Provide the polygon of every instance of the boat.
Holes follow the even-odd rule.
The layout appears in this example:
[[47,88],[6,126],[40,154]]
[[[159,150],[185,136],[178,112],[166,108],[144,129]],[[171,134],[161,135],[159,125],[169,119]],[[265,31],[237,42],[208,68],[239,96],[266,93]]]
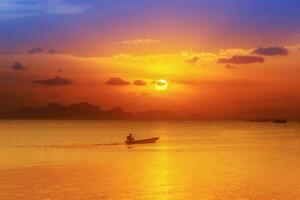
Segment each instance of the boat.
[[289,121],[282,119],[275,119],[271,121],[274,123],[287,123]]
[[124,142],[128,145],[135,144],[144,144],[155,143],[159,138],[160,137],[156,137],[152,138],[137,140],[133,139],[135,140],[127,140]]

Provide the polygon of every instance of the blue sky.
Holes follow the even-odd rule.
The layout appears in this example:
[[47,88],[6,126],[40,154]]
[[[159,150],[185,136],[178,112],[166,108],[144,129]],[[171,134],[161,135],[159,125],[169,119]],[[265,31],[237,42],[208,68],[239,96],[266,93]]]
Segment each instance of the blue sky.
[[[201,45],[194,45],[190,43],[181,46],[175,42],[174,46],[178,45],[178,51],[185,49],[206,50],[214,50],[231,47],[247,47],[272,44],[284,45],[296,42],[300,33],[300,2],[296,0],[233,0],[229,1],[219,0],[175,0],[169,1],[159,0],[39,0],[0,0],[0,34],[1,52],[18,51],[32,47],[58,48],[63,51],[91,54],[101,54],[101,52],[110,52],[114,43],[118,40],[138,38],[156,38],[171,43],[168,39],[179,30],[178,37],[183,41],[185,36],[191,38],[203,38],[199,40],[195,39],[194,43],[201,43]],[[99,42],[99,47],[89,48],[95,41]]]

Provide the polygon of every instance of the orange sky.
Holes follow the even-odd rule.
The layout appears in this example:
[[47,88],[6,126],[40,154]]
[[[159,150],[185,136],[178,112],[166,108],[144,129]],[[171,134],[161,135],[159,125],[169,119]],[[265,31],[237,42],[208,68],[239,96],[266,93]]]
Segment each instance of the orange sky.
[[[299,44],[282,48],[289,52],[285,55],[261,55],[254,53],[254,49],[226,49],[213,52],[183,52],[171,54],[120,54],[104,57],[80,57],[64,53],[52,54],[41,53],[31,54],[25,53],[14,55],[2,55],[0,60],[1,68],[1,100],[2,110],[18,108],[24,106],[41,106],[51,102],[58,102],[65,104],[84,101],[99,105],[104,108],[110,108],[120,106],[127,111],[133,111],[153,109],[171,110],[180,115],[196,114],[205,117],[229,118],[240,117],[269,117],[273,115],[277,117],[293,117],[297,115],[300,99],[300,68],[299,64],[300,58]],[[137,39],[132,41],[123,41],[118,45],[125,45],[129,48],[136,46],[158,45],[162,42],[154,39]],[[161,90],[155,86],[154,81],[162,79],[168,81],[168,87]],[[263,49],[272,52],[271,48]]]
[[153,109],[170,110],[181,116],[196,115],[201,118],[300,118],[300,50],[299,1],[293,0],[286,2],[270,0],[261,1],[255,0],[228,1],[194,0],[151,1],[145,0],[116,1],[68,0],[53,1],[15,0],[3,0],[0,4],[0,112],[16,109],[26,106],[43,106],[51,102],[57,102],[65,105],[78,102],[88,102],[107,109],[119,106],[126,111],[137,111]]

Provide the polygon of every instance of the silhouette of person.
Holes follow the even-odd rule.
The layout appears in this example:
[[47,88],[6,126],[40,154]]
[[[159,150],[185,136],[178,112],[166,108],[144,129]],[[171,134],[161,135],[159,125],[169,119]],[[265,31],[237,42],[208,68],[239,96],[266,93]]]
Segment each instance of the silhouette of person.
[[133,141],[135,139],[132,134],[131,132],[127,137],[128,142],[129,141]]

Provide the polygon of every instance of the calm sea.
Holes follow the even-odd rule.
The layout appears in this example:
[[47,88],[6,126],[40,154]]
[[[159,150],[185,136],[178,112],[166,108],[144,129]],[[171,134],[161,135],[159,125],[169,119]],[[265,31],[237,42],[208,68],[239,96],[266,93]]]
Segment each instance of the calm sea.
[[[229,121],[225,122],[173,121],[75,121],[0,121],[0,200],[65,200],[106,199],[120,200],[124,199],[141,200],[157,199],[162,200],[289,200],[300,200],[300,123],[292,122],[285,124],[243,122]],[[161,137],[157,144],[127,146],[123,144],[125,137],[131,131],[136,138]]]

